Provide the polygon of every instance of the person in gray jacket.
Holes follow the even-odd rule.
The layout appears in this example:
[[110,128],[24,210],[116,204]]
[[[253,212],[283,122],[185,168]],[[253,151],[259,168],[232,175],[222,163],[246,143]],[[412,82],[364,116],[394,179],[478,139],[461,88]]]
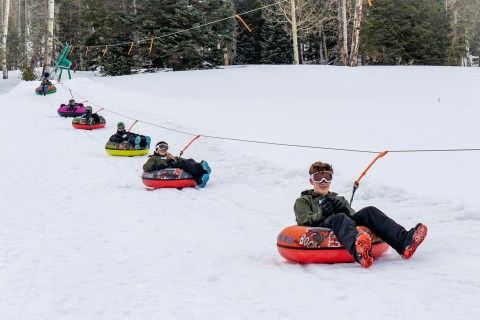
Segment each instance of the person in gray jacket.
[[302,192],[294,205],[297,224],[303,226],[325,227],[331,229],[339,241],[362,267],[369,268],[374,262],[371,254],[372,242],[371,237],[366,233],[357,231],[356,226],[360,225],[368,228],[394,249],[405,259],[410,259],[418,247],[423,241],[427,234],[427,228],[424,224],[420,223],[408,231],[374,206],[367,207],[355,212],[344,197],[330,191],[330,187],[333,176],[333,168],[331,164],[320,162],[315,162],[309,167],[310,183],[315,188]]

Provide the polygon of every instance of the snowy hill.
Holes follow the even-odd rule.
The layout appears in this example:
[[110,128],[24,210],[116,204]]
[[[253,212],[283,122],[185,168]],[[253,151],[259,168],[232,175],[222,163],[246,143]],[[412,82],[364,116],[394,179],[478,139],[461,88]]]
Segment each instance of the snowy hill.
[[[42,98],[33,93],[39,82],[24,82],[0,81],[0,102],[5,120],[0,127],[5,149],[0,160],[0,225],[0,319],[72,319],[296,319],[320,317],[326,319],[475,319],[479,317],[480,273],[476,264],[480,259],[480,198],[478,194],[480,151],[446,152],[391,152],[398,151],[478,148],[480,101],[477,91],[480,75],[476,68],[406,67],[248,66],[206,71],[166,72],[109,78],[76,72],[71,80],[65,79],[56,93]],[[353,183],[369,163],[383,150],[392,151],[374,165],[361,182],[352,206],[357,209],[374,204],[408,229],[421,221],[429,227],[429,235],[412,259],[405,262],[391,249],[367,271],[356,264],[304,265],[289,263],[278,254],[275,244],[277,235],[284,227],[294,224],[293,203],[302,190],[309,189],[308,166],[316,160],[333,163],[336,174],[331,188],[350,199]],[[175,155],[197,134],[203,135],[186,150],[184,156],[210,162],[213,176],[205,189],[162,190],[146,191],[140,178],[146,157],[111,157],[104,152],[105,141],[116,131],[115,124],[122,120],[128,127],[139,120],[131,131],[151,136],[153,141],[167,140]],[[107,128],[91,131],[74,130],[70,120],[56,114],[59,104],[67,102],[72,93],[77,101],[86,100],[107,119]],[[356,151],[327,150],[322,148],[347,149]]]

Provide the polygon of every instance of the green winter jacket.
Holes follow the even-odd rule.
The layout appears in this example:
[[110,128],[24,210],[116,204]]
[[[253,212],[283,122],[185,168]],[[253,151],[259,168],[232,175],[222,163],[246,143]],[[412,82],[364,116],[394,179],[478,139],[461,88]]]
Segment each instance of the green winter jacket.
[[172,164],[176,162],[177,161],[184,159],[183,158],[175,156],[168,154],[168,156],[161,156],[155,153],[147,160],[147,161],[143,166],[143,168],[144,172],[148,172],[167,168],[173,168]]
[[[316,227],[321,226],[325,218],[323,215],[321,207],[319,203],[322,199],[327,198],[336,198],[342,201],[345,205],[349,212],[349,216],[353,216],[355,212],[350,206],[347,200],[343,197],[334,192],[330,192],[325,196],[315,193],[313,189],[302,192],[300,197],[296,201],[294,205],[294,210],[296,218],[297,224],[303,226],[312,226]],[[334,212],[335,214],[339,212]]]

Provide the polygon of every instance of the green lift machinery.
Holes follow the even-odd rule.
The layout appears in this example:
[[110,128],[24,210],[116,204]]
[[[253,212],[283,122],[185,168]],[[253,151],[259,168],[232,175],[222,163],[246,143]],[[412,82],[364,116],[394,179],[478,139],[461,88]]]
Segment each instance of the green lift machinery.
[[[67,70],[69,79],[71,79],[70,67],[72,63],[71,62],[67,57],[71,49],[71,45],[67,43],[66,46],[59,57],[57,61],[56,63],[55,61],[54,72],[56,74],[58,74],[58,81],[60,82],[62,75],[63,70]],[[57,72],[60,71],[59,73]]]

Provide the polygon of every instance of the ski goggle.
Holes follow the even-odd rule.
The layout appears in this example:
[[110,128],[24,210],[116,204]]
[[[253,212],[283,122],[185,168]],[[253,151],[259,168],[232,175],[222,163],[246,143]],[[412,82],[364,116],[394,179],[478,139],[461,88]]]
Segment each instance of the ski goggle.
[[120,131],[121,131],[125,130],[125,126],[123,125],[119,126],[117,126],[117,130]]
[[164,143],[156,145],[155,150],[160,150],[167,151],[168,149],[168,145],[166,144],[162,144]]
[[316,183],[320,183],[324,182],[328,183],[331,182],[333,175],[333,173],[329,171],[323,171],[319,172],[316,172],[310,175],[310,179]]

